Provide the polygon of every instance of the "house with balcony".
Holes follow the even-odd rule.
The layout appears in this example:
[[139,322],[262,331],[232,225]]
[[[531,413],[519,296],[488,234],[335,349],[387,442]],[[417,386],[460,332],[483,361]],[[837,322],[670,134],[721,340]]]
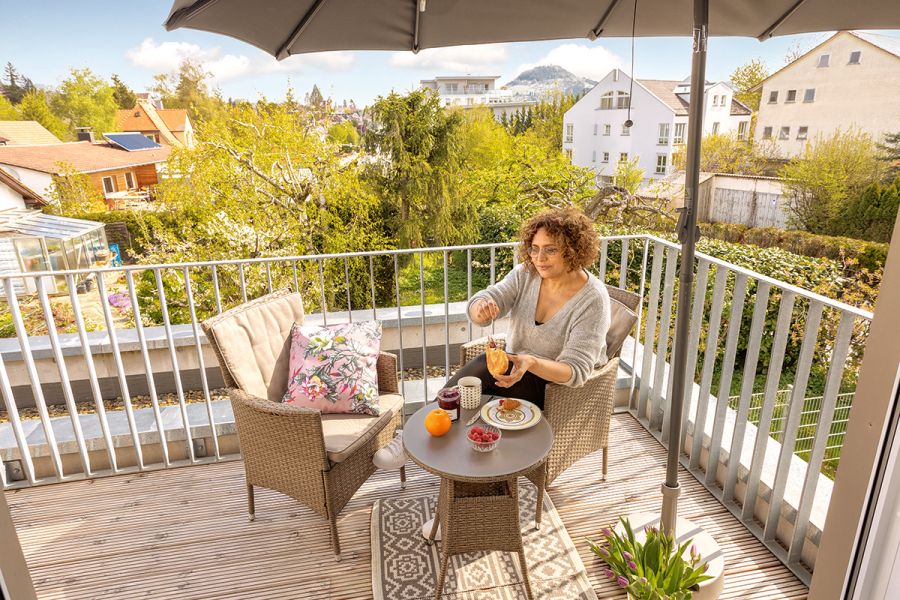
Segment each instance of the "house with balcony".
[[117,131],[140,133],[157,143],[177,147],[184,147],[193,148],[195,143],[195,135],[192,122],[186,109],[167,109],[159,108],[149,100],[139,99],[133,109],[126,109],[118,110],[116,116]]
[[[172,147],[152,143],[139,134],[135,135],[152,147],[130,150],[125,147],[136,147],[128,143],[124,146],[107,141],[93,142],[93,135],[88,132],[84,141],[40,145],[0,146],[0,168],[6,171],[25,186],[41,194],[47,195],[54,184],[54,179],[69,173],[74,173],[87,175],[93,187],[104,197],[111,208],[130,198],[146,198],[148,190],[159,182],[159,168],[168,158]],[[127,136],[133,134],[115,134],[119,136]]]
[[443,105],[449,107],[460,107],[464,108],[485,107],[490,109],[496,119],[500,120],[505,113],[509,118],[518,111],[523,111],[537,103],[536,99],[532,97],[497,88],[497,81],[501,76],[468,76],[441,76],[428,80],[421,80],[420,84],[422,88],[431,90],[438,94]]
[[[611,180],[617,164],[637,157],[639,166],[650,180],[663,178],[670,172],[673,154],[679,146],[685,143],[690,101],[690,81],[648,80],[635,80],[632,92],[630,76],[619,69],[614,69],[564,114],[561,147],[573,164],[592,169],[599,178]],[[734,99],[733,89],[726,82],[706,83],[704,99],[703,135],[722,133],[746,137],[749,133],[751,109]],[[629,128],[625,123],[629,114],[633,123]]]
[[783,159],[801,155],[807,143],[819,136],[830,136],[837,130],[856,129],[869,134],[878,142],[884,134],[900,131],[900,54],[900,38],[878,33],[855,31],[840,31],[763,80],[755,89],[762,92],[754,139],[771,141]]

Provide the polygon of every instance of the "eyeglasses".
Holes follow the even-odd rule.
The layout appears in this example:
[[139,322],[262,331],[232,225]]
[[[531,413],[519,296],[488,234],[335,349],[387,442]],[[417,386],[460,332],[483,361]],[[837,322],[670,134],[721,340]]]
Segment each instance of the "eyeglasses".
[[559,254],[560,249],[556,247],[547,247],[541,248],[536,246],[532,246],[527,249],[527,254],[533,258],[539,257],[542,253],[546,258],[552,258]]

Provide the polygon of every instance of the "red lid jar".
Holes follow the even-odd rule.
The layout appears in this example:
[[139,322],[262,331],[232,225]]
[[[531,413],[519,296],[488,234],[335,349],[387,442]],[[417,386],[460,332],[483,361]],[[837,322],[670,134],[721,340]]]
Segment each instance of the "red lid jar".
[[461,395],[457,387],[452,387],[450,388],[443,388],[437,393],[438,406],[449,414],[452,421],[458,420],[459,414]]

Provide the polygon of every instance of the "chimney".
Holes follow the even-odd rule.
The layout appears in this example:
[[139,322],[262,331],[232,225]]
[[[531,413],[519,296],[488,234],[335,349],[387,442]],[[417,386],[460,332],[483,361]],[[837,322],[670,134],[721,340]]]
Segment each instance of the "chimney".
[[94,135],[90,127],[76,127],[76,135],[78,141],[87,141],[93,144],[95,140],[94,139]]

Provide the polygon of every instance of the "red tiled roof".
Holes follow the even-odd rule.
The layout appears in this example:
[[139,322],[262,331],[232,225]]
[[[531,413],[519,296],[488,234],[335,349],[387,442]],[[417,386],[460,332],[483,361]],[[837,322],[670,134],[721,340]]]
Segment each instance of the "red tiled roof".
[[0,121],[0,137],[5,138],[9,145],[24,145],[55,144],[62,143],[59,139],[39,123],[35,121]]
[[163,120],[167,127],[172,131],[185,131],[186,127],[186,123],[188,116],[186,109],[158,109],[157,112]]
[[752,112],[747,106],[736,100],[732,98],[730,113],[731,116],[748,116],[752,114]]
[[137,106],[133,109],[123,110],[118,110],[116,116],[116,125],[118,130],[139,132],[150,131],[156,131],[157,127],[153,123],[142,107]]
[[0,146],[0,164],[6,164],[53,174],[61,174],[67,165],[81,173],[89,173],[149,164],[164,162],[171,152],[171,147],[167,146],[148,150],[130,152],[116,148],[106,143],[93,144],[87,141],[33,146]]

